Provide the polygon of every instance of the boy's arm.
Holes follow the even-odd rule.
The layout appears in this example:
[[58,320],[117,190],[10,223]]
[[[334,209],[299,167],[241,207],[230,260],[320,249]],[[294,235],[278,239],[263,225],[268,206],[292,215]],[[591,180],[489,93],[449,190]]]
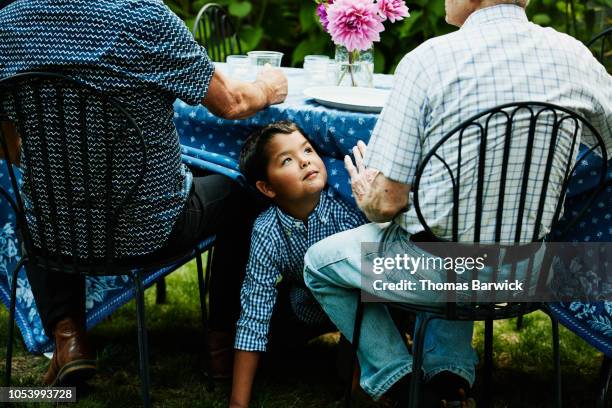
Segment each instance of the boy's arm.
[[230,401],[230,408],[248,408],[250,400],[252,387],[261,352],[236,350],[234,365],[234,372],[232,384],[232,389]]
[[277,295],[276,283],[280,275],[274,242],[269,237],[269,231],[258,231],[257,223],[252,232],[250,254],[241,291],[241,315],[237,325],[232,390],[230,401],[230,407],[248,407],[252,386],[261,352],[265,352],[267,342],[269,325]]

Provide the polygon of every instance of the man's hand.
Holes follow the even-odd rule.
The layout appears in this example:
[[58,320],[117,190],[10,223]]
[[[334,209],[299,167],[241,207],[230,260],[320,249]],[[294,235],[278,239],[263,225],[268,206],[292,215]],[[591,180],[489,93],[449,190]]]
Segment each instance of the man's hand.
[[353,153],[356,161],[354,165],[349,156],[345,156],[345,165],[350,177],[352,190],[357,204],[362,211],[371,222],[386,222],[390,221],[401,211],[405,210],[408,204],[408,196],[410,189],[409,185],[394,181],[389,179],[378,170],[366,168],[363,162],[363,159],[366,153],[366,146],[364,142],[358,141],[357,145],[353,149]]
[[379,173],[379,171],[374,169],[367,169],[364,164],[363,161],[366,151],[366,146],[364,142],[360,140],[353,148],[353,154],[355,158],[355,166],[350,158],[347,154],[344,159],[345,167],[349,173],[352,191],[358,206],[363,210],[364,210],[363,206],[367,200],[367,198],[371,193],[374,180]]
[[209,85],[208,91],[202,102],[214,115],[227,119],[245,119],[255,114],[270,105],[283,102],[287,94],[287,79],[281,70],[265,66],[259,73],[255,82],[245,82],[230,78],[219,70],[215,70]]
[[266,93],[269,104],[275,104],[282,103],[286,98],[288,91],[288,83],[287,78],[281,70],[277,68],[273,68],[267,63],[259,72],[256,78],[255,84],[261,87],[264,92]]

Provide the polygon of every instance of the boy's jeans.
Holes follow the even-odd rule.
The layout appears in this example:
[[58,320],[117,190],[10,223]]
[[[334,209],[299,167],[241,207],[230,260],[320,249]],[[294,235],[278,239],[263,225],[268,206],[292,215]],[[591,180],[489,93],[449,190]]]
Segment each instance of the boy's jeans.
[[[357,289],[371,287],[361,274],[361,242],[371,243],[384,241],[384,252],[390,256],[399,253],[413,254],[416,258],[424,252],[409,241],[407,233],[395,224],[386,224],[369,224],[331,236],[312,246],[305,255],[305,282],[332,321],[348,339],[352,339],[356,307],[360,294]],[[395,326],[386,307],[381,303],[365,303],[358,355],[361,371],[361,387],[374,398],[378,399],[398,380],[412,370],[412,357],[407,350],[404,339]],[[428,324],[425,340],[423,369],[426,380],[442,371],[448,370],[466,379],[472,385],[474,381],[477,356],[471,345],[473,323],[435,319]],[[391,298],[395,292],[386,291],[390,301],[402,301],[414,303],[431,303],[435,292],[418,291],[404,292],[402,296]],[[432,270],[421,270],[416,274],[410,276],[417,282],[421,279],[440,280],[441,272]],[[417,327],[422,319],[417,318]]]

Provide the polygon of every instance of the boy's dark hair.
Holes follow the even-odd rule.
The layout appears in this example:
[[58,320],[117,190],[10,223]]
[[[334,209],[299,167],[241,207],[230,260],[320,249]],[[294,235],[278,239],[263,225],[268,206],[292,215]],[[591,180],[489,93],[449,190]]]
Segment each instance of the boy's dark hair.
[[266,148],[272,137],[278,134],[290,134],[296,131],[300,132],[312,145],[310,140],[298,125],[290,121],[279,121],[270,124],[255,131],[249,136],[242,147],[240,154],[239,163],[240,170],[250,184],[254,184],[261,180],[265,181],[268,179],[267,174],[267,168],[269,161],[268,153]]

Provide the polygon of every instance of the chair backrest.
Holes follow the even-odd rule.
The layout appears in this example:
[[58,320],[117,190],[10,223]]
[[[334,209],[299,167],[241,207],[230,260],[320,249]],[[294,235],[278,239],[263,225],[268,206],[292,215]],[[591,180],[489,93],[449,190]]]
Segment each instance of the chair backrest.
[[[482,112],[466,120],[446,134],[424,157],[417,171],[413,192],[415,210],[420,222],[428,233],[441,241],[446,239],[437,235],[428,224],[421,202],[427,193],[419,190],[424,174],[431,178],[430,167],[435,167],[436,177],[447,181],[452,199],[449,212],[452,235],[451,242],[524,243],[541,241],[560,218],[565,196],[570,179],[578,163],[574,159],[583,132],[589,132],[595,142],[580,160],[586,159],[597,150],[603,158],[598,178],[600,190],[605,186],[607,167],[607,154],[603,140],[595,128],[581,116],[565,108],[548,103],[523,102],[502,105]],[[566,227],[568,231],[594,201],[599,189],[585,201],[582,209]]]
[[194,24],[192,32],[196,40],[207,49],[208,54],[211,59],[216,62],[225,62],[227,55],[242,54],[242,50],[239,35],[232,21],[224,9],[219,5],[215,3],[210,3],[203,6],[197,15]]
[[[435,171],[441,179],[447,179],[452,198],[448,212],[451,219],[452,241],[461,243],[453,246],[446,244],[444,249],[451,254],[455,250],[458,256],[474,253],[484,257],[493,267],[490,274],[479,274],[475,268],[470,278],[489,283],[503,282],[504,277],[511,281],[517,278],[524,279],[526,291],[517,298],[509,292],[481,292],[472,289],[470,307],[458,304],[455,292],[449,291],[446,298],[446,315],[452,319],[478,320],[516,316],[534,308],[517,303],[549,296],[548,285],[551,258],[547,248],[542,248],[541,243],[560,218],[568,185],[577,165],[597,151],[603,158],[598,178],[599,186],[583,202],[583,207],[565,227],[566,232],[582,217],[605,185],[607,169],[607,153],[602,138],[589,122],[573,111],[548,103],[526,102],[505,104],[482,112],[466,120],[442,137],[424,157],[417,170],[413,193],[415,211],[420,222],[433,240],[444,241],[428,224],[422,202],[428,191],[420,191],[422,178],[435,163]],[[584,132],[590,132],[594,141],[578,160],[573,160]],[[506,247],[502,262],[504,269],[498,267],[501,255],[491,243],[516,244],[512,247]],[[457,282],[457,273],[447,269],[447,282]],[[515,301],[508,301],[505,296],[512,296]]]
[[612,72],[612,63],[610,62],[612,55],[612,27],[609,27],[598,34],[589,41],[586,45],[589,48],[593,50],[596,57],[601,64],[605,66],[608,72]]
[[[121,214],[140,185],[144,176],[147,152],[142,132],[132,117],[118,101],[81,82],[56,73],[32,72],[18,74],[0,81],[0,105],[14,123],[21,138],[21,166],[23,183],[19,186],[17,176],[9,159],[7,164],[18,207],[24,220],[21,233],[30,261],[52,270],[59,269],[70,272],[94,273],[111,270],[115,262],[115,238]],[[128,162],[138,169],[133,177],[126,177],[114,164]],[[0,134],[3,150],[7,150],[5,136]]]

